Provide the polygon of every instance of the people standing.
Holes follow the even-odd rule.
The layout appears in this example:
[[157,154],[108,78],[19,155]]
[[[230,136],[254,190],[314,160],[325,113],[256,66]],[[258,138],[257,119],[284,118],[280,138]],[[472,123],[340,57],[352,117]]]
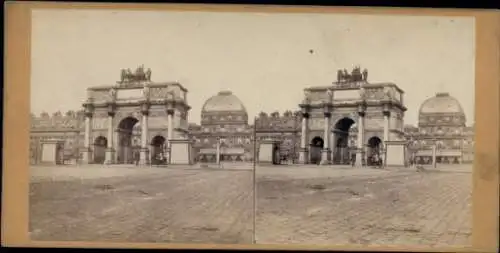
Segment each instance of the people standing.
[[136,151],[138,150],[134,151],[134,161],[136,166],[137,166],[139,165],[140,155],[138,151]]

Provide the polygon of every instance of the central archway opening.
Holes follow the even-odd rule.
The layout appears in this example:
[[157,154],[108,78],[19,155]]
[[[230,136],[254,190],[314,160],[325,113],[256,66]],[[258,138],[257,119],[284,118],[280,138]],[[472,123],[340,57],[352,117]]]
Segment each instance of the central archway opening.
[[166,158],[167,158],[165,153],[166,147],[166,138],[160,135],[157,135],[152,139],[151,144],[152,149],[151,152],[151,160],[152,164],[156,165],[161,164],[165,164],[166,162]]
[[380,138],[376,136],[372,136],[368,141],[368,147],[367,162],[368,166],[377,166],[381,165],[382,159],[381,161],[381,156],[382,142]]
[[94,163],[99,164],[103,164],[105,160],[105,151],[107,147],[107,138],[102,136],[98,136],[94,141],[93,146],[94,144],[93,161]]
[[334,126],[334,139],[335,143],[333,153],[333,164],[349,164],[351,161],[350,155],[349,140],[349,131],[355,123],[353,119],[345,117],[338,120]]
[[310,149],[310,160],[312,164],[319,164],[321,161],[321,153],[324,146],[324,141],[322,137],[316,136],[311,140]]
[[140,157],[139,156],[140,147],[136,140],[139,135],[140,137],[140,130],[136,129],[139,124],[139,120],[133,117],[126,117],[120,121],[117,128],[118,136],[117,162],[121,164],[131,164]]

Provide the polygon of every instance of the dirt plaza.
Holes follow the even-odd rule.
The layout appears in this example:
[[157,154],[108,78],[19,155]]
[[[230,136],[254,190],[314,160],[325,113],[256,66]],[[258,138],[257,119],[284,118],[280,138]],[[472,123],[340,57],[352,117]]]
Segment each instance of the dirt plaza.
[[376,169],[341,168],[331,169],[313,168],[306,172],[297,168],[257,170],[258,191],[256,237],[257,242],[269,244],[350,244],[377,245],[412,245],[435,246],[469,245],[472,225],[471,204],[472,182],[472,165],[461,166],[430,168],[423,172],[418,172],[414,169],[409,168],[380,170]]
[[[92,166],[72,166],[32,167],[30,201],[30,233],[33,240],[200,243],[251,244],[254,236],[253,223],[253,172],[251,164],[241,164],[237,166],[225,165],[220,167],[174,167],[164,168],[127,166],[114,167]],[[467,245],[471,234],[471,166],[440,167],[419,172],[412,168],[384,169],[292,165],[288,166],[258,166],[256,172],[257,193],[255,235],[256,243],[267,244],[366,244],[401,245],[414,244],[434,246]]]
[[141,242],[204,243],[216,243],[247,244],[252,243],[253,233],[253,218],[252,171],[244,170],[203,170],[175,168],[127,167],[37,167],[32,168],[32,180],[30,190],[30,232],[32,240]]

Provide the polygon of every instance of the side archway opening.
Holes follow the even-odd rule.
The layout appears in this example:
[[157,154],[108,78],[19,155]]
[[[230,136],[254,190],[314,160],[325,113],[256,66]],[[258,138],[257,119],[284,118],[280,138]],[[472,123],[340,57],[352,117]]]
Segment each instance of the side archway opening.
[[316,136],[311,140],[310,147],[310,162],[313,164],[319,164],[321,161],[321,154],[322,150],[324,147],[324,142],[323,138],[319,137],[320,136]]
[[99,137],[95,138],[93,145],[94,146],[93,157],[93,162],[97,164],[103,164],[105,160],[105,153],[107,146],[107,138],[102,136],[97,136]]
[[165,152],[166,146],[166,138],[160,135],[154,136],[151,142],[151,160],[152,164],[165,164],[166,162],[166,156]]
[[381,165],[382,159],[381,161],[382,141],[379,137],[375,136],[372,136],[368,141],[367,160],[368,165],[371,166]]

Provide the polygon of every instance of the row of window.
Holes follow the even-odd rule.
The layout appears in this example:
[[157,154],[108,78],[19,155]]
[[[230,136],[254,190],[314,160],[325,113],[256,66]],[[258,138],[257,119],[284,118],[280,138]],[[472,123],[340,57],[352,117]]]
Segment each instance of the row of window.
[[228,115],[213,115],[209,116],[204,116],[203,119],[209,121],[214,120],[218,121],[229,120],[244,120],[243,116],[239,115],[238,116]]

